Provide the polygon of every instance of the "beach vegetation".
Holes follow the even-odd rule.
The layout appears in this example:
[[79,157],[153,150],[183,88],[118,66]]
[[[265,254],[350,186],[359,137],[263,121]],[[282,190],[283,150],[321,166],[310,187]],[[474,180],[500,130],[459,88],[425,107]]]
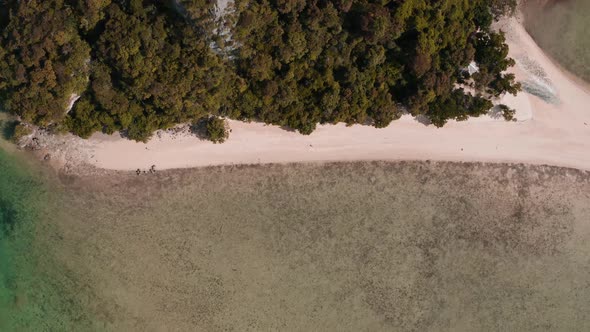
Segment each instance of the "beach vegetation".
[[90,56],[90,47],[79,34],[72,10],[61,0],[44,0],[18,1],[4,0],[0,5],[7,14],[8,18],[2,31],[0,58],[0,97],[1,107],[10,112],[18,115],[24,121],[44,126],[64,120],[64,110],[71,94],[85,89],[86,84],[87,68],[86,61]]
[[227,124],[226,120],[219,117],[212,116],[207,119],[206,125],[206,129],[207,139],[215,143],[222,143],[226,141],[229,137],[229,128]]
[[516,110],[511,108],[504,104],[503,104],[498,105],[501,114],[506,121],[516,121],[515,114],[516,114]]
[[[214,12],[215,0],[154,1],[150,0],[0,0],[0,106],[27,122],[42,126],[58,126],[82,137],[88,137],[97,130],[106,133],[120,132],[130,139],[146,142],[155,130],[214,116],[268,123],[310,134],[318,125],[331,123],[362,124],[384,127],[407,111],[416,116],[424,116],[439,127],[451,119],[461,120],[486,113],[492,105],[489,99],[507,93],[517,93],[520,88],[513,75],[504,73],[515,62],[509,58],[504,33],[492,31],[490,27],[498,13],[509,14],[512,2],[507,0],[415,0],[411,1],[373,0],[288,1],[236,0],[232,16],[228,19],[232,46],[225,49],[231,54],[220,54],[212,45],[221,43]],[[475,93],[467,93],[456,85],[465,80],[463,70],[473,60],[481,70],[472,76]],[[81,96],[68,113],[67,106],[73,95]]]
[[19,122],[15,122],[14,127],[12,129],[12,133],[11,140],[16,143],[19,143],[21,139],[22,139],[32,133],[32,129],[27,124]]

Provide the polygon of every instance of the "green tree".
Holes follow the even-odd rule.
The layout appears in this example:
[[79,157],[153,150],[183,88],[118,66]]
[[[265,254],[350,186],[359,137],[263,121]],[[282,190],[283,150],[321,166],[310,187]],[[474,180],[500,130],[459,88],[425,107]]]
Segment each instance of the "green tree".
[[226,141],[229,137],[229,130],[226,122],[224,119],[217,117],[213,116],[208,118],[206,126],[207,138],[214,143],[222,143]]
[[506,105],[502,104],[498,105],[498,106],[503,117],[506,121],[516,121],[515,114],[516,114],[516,110],[512,109]]
[[[308,135],[320,124],[342,122],[348,124],[360,123],[383,127],[399,117],[405,108],[415,115],[425,115],[436,125],[443,125],[450,119],[462,120],[483,114],[492,106],[488,98],[507,93],[516,94],[520,88],[513,75],[504,73],[515,62],[509,58],[504,35],[489,29],[494,16],[509,14],[514,7],[513,0],[308,0],[235,0],[235,16],[224,20],[231,29],[234,46],[218,52],[222,38],[215,32],[220,23],[214,16],[215,0],[29,0],[0,0],[0,100],[2,108],[21,116],[22,120],[42,126],[57,124],[85,138],[97,131],[108,133],[119,131],[131,139],[146,141],[155,130],[213,115],[243,120],[254,120],[294,129]],[[481,72],[466,78],[461,70],[472,61],[478,62]],[[476,89],[475,97],[456,87],[472,78]],[[74,94],[82,96],[67,115],[65,109]]]
[[0,51],[0,101],[4,109],[18,115],[25,121],[43,125],[60,122],[65,116],[65,110],[71,95],[83,91],[87,83],[88,68],[87,63],[90,57],[90,48],[80,37],[77,32],[76,22],[72,10],[61,0],[35,0],[27,1],[5,0],[3,4],[8,12],[8,22],[2,33],[1,43],[5,51]]
[[[177,14],[168,7],[159,7],[154,4],[146,5],[141,1],[132,1],[128,4],[112,3],[104,9],[104,31],[100,34],[95,47],[96,60],[91,73],[92,84],[88,96],[88,100],[97,104],[96,112],[107,115],[96,117],[107,131],[122,130],[130,139],[147,140],[153,131],[219,111],[225,98],[222,98],[223,86],[229,82],[225,77],[227,70],[221,67],[221,61],[210,50],[206,38],[192,21],[176,20]],[[74,112],[72,116],[75,124],[79,112]],[[96,130],[100,126],[93,125],[85,129]]]

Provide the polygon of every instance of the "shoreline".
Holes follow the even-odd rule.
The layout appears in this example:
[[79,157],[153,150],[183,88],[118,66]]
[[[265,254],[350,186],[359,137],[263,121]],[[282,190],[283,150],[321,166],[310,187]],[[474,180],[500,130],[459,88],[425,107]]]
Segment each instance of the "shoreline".
[[578,86],[581,89],[588,94],[590,94],[590,82],[588,82],[582,78],[579,77],[559,63],[559,61],[549,54],[544,52],[545,55],[552,64],[555,67],[569,80],[571,84]]
[[74,173],[85,168],[128,171],[148,170],[153,164],[157,170],[225,165],[357,161],[426,161],[517,163],[547,165],[590,170],[590,114],[584,107],[590,104],[590,94],[585,87],[572,80],[536,44],[516,17],[502,21],[496,24],[507,31],[507,42],[510,47],[510,56],[517,60],[517,64],[512,70],[520,81],[539,85],[550,93],[553,104],[524,91],[507,101],[510,106],[517,109],[519,122],[506,122],[502,119],[475,118],[462,122],[451,121],[443,128],[428,126],[411,117],[403,117],[384,129],[358,125],[347,127],[343,124],[319,126],[312,135],[306,136],[263,124],[229,121],[232,130],[229,140],[222,144],[213,144],[188,134],[186,129],[157,132],[147,144],[134,142],[111,135],[97,134],[86,141],[69,135],[57,137],[41,137],[41,148],[35,153],[42,158],[50,154],[50,164],[56,169]]

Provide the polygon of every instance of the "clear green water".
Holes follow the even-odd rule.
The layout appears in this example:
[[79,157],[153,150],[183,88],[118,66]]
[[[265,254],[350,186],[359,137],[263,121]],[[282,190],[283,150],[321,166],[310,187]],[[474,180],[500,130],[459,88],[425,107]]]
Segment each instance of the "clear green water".
[[54,207],[61,205],[61,195],[58,189],[50,187],[43,177],[22,159],[5,151],[0,148],[0,331],[72,331],[91,326],[88,318],[75,294],[81,289],[71,289],[70,276],[57,261],[55,256],[61,246],[59,235],[51,223],[51,215],[56,213]]
[[538,1],[528,1],[525,8],[525,24],[528,31],[541,47],[564,67],[577,76],[590,82],[590,0],[569,0],[560,1],[553,5],[539,6]]

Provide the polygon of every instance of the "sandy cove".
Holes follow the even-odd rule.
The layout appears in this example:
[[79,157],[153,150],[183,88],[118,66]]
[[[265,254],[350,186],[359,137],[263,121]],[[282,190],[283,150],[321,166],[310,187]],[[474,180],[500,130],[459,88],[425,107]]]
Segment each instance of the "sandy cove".
[[264,124],[229,121],[232,130],[229,140],[222,144],[214,144],[189,134],[186,128],[175,133],[159,130],[147,144],[122,139],[117,135],[98,134],[85,141],[68,135],[51,141],[44,150],[51,154],[53,164],[70,169],[85,164],[104,169],[119,170],[149,169],[154,164],[157,170],[229,164],[243,164],[366,160],[425,160],[507,162],[551,165],[590,170],[590,94],[585,86],[560,70],[543,52],[528,34],[517,18],[511,18],[497,24],[506,32],[511,56],[518,62],[513,70],[526,89],[516,97],[507,96],[504,102],[517,110],[518,122],[507,122],[487,116],[462,122],[451,121],[443,128],[428,126],[408,116],[392,123],[389,127],[382,129],[358,125],[347,127],[343,124],[319,126],[312,135],[306,136]]

